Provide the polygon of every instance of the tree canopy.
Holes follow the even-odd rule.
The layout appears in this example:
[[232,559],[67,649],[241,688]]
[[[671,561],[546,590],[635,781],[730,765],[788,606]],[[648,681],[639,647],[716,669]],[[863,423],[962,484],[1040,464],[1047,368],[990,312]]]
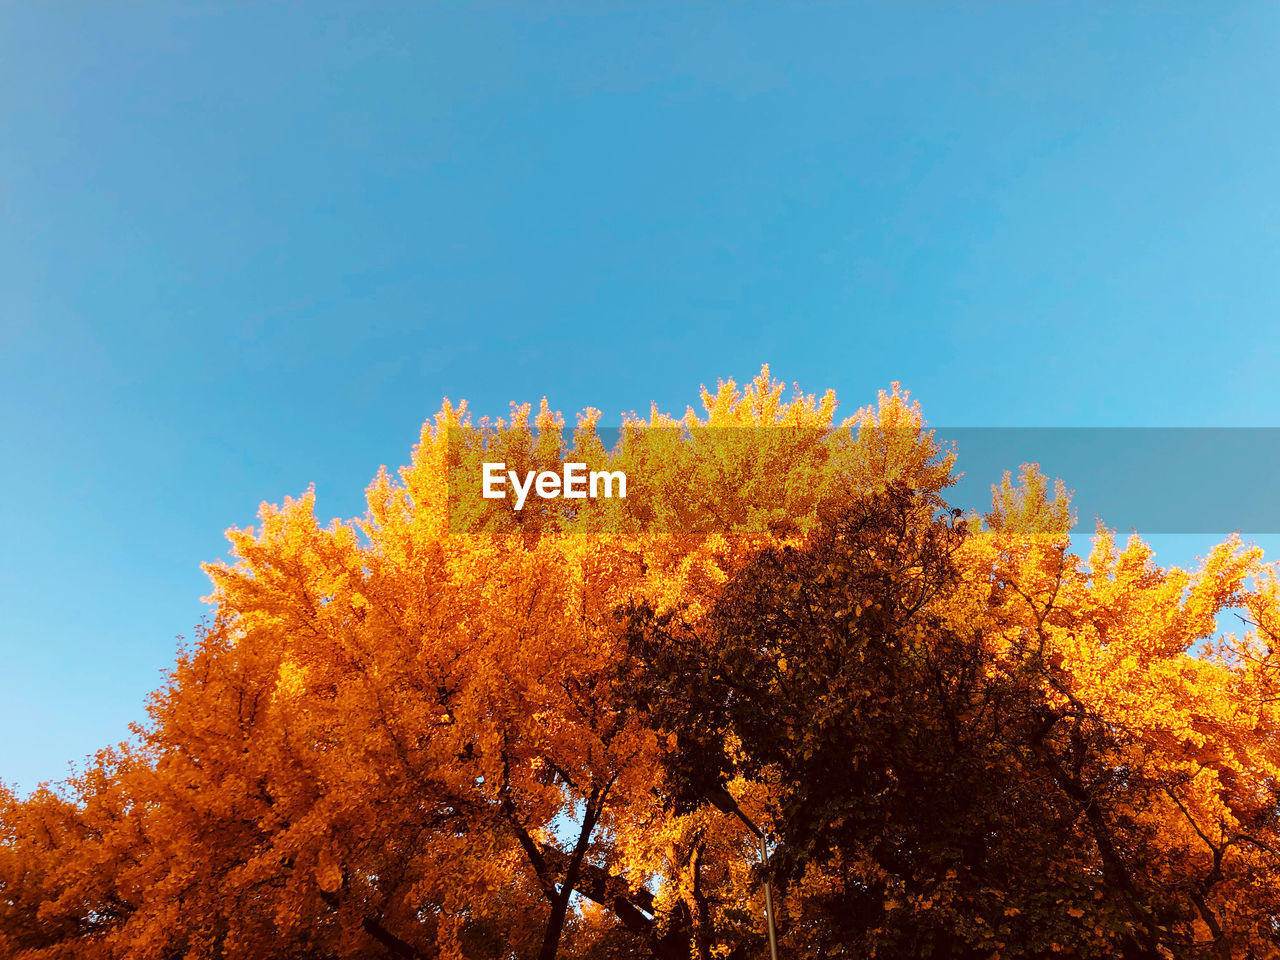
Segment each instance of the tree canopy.
[[[897,387],[842,422],[833,395],[786,394],[765,368],[752,383],[702,391],[702,414],[627,418],[615,446],[601,442],[598,411],[586,410],[568,438],[558,413],[514,406],[510,420],[477,420],[446,402],[397,477],[382,470],[370,486],[364,518],[320,524],[313,493],[262,508],[258,527],[229,531],[234,561],[211,565],[213,616],[148,705],[150,721],[66,783],[0,795],[0,955],[25,960],[355,958],[739,958],[764,950],[761,879],[752,836],[706,801],[725,788],[769,837],[782,953],[810,957],[1263,957],[1280,955],[1280,793],[1277,789],[1280,586],[1258,550],[1229,539],[1195,571],[1160,568],[1138,538],[1122,546],[1102,527],[1087,559],[1071,552],[1069,500],[1032,467],[996,488],[989,514],[963,517],[945,504],[954,457],[935,442],[917,405]],[[637,477],[637,496],[592,502],[532,501],[522,512],[474,495],[482,461],[498,458],[521,470],[581,462]],[[1238,635],[1217,630],[1225,610],[1244,616]]]

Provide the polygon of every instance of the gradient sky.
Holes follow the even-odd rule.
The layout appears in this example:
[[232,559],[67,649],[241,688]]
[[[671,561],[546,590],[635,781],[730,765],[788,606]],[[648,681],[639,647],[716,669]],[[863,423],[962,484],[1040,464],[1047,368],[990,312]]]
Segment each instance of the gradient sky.
[[1180,4],[439,4],[427,9],[348,4],[6,4],[0,7],[0,482],[0,779],[26,790],[125,733],[203,612],[200,562],[224,555],[223,529],[253,522],[258,503],[316,487],[321,516],[353,516],[378,465],[404,464],[420,425],[446,395],[490,414],[544,395],[560,410],[681,410],[719,377],[749,378],[763,362],[811,391],[835,387],[848,413],[896,379],[912,389],[932,423],[958,425],[1280,425],[1280,123],[1280,5],[1193,2]]

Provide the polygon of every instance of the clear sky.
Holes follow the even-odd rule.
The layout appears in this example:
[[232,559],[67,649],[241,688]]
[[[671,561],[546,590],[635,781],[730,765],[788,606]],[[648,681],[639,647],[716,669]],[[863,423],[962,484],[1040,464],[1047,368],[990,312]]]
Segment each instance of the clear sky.
[[610,422],[653,401],[676,413],[719,377],[749,378],[763,362],[811,391],[835,387],[848,413],[896,379],[913,390],[933,423],[959,425],[1280,425],[1280,123],[1280,7],[1273,3],[615,4],[580,4],[45,4],[0,5],[0,599],[0,779],[27,789],[125,733],[203,609],[201,562],[224,554],[223,529],[252,522],[258,503],[316,486],[322,516],[355,515],[377,466],[405,463],[420,426],[446,395],[490,414],[544,395],[566,412],[597,405]]

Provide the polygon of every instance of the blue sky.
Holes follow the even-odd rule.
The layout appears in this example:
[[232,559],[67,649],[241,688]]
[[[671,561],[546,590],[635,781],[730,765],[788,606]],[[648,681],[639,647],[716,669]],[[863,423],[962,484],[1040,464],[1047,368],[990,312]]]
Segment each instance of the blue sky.
[[[202,562],[224,554],[223,529],[252,522],[258,504],[316,485],[321,515],[355,515],[377,466],[403,464],[420,426],[446,394],[490,414],[544,395],[566,412],[594,404],[612,418],[654,402],[677,413],[718,377],[749,378],[763,362],[811,391],[835,387],[849,412],[896,379],[912,389],[933,423],[957,425],[1280,425],[1278,347],[1280,8],[1273,4],[595,4],[571,5],[4,4],[0,13],[0,514],[6,541],[0,572],[0,778],[25,789],[122,736],[201,614]],[[1201,547],[1183,538],[1165,551],[1172,560]]]

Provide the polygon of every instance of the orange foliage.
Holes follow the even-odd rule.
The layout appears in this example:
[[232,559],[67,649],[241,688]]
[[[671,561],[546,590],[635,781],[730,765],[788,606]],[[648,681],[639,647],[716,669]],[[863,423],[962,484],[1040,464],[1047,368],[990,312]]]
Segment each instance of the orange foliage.
[[[744,389],[729,381],[702,396],[703,413],[627,419],[616,450],[600,444],[597,411],[586,410],[569,440],[558,413],[515,406],[510,421],[471,421],[465,405],[445,404],[396,478],[382,470],[370,486],[364,518],[321,525],[310,493],[262,509],[257,528],[229,531],[235,562],[209,565],[215,617],[149,704],[151,721],[134,742],[102,754],[78,780],[22,798],[0,795],[0,955],[24,960],[313,957],[706,956],[757,949],[759,896],[748,839],[734,822],[706,808],[678,814],[665,802],[659,768],[676,744],[631,703],[618,666],[626,655],[622,611],[640,602],[696,620],[714,607],[724,586],[767,544],[803,543],[828,509],[899,483],[933,497],[951,483],[951,457],[934,444],[917,407],[897,388],[849,420],[836,422],[834,395],[785,397],[766,369]],[[1268,637],[1280,627],[1280,587],[1256,551],[1228,542],[1195,574],[1156,568],[1140,541],[1120,550],[1103,530],[1088,562],[1070,555],[1062,514],[1034,474],[1000,492],[989,528],[969,538],[958,559],[965,576],[938,611],[958,630],[982,633],[1005,665],[1040,658],[1065,721],[1123,732],[1100,745],[1153,783],[1107,809],[1160,849],[1158,869],[1205,904],[1196,923],[1222,956],[1273,955],[1275,931],[1262,921],[1275,898],[1277,661]],[[484,458],[551,470],[569,459],[628,472],[648,493],[566,509],[563,501],[537,503],[516,516],[503,503],[466,496]],[[1239,636],[1214,638],[1215,615],[1230,605],[1247,608],[1256,627]],[[742,805],[762,820],[771,815],[769,783],[733,783]]]

